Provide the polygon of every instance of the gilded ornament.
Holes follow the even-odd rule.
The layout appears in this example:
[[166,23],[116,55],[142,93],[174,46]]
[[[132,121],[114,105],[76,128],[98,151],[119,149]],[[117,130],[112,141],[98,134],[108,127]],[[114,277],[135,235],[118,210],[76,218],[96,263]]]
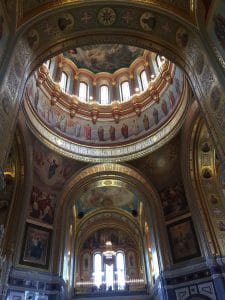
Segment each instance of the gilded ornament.
[[97,17],[100,24],[104,26],[109,26],[113,25],[116,19],[116,15],[115,11],[111,8],[110,7],[107,7],[100,9],[98,13],[98,15]]

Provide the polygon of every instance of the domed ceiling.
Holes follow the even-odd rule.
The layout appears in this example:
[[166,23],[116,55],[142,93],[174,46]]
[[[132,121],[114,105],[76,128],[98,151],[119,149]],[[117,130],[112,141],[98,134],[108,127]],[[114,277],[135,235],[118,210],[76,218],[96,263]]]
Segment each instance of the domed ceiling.
[[109,44],[105,45],[101,45],[85,46],[81,48],[77,48],[63,53],[64,57],[65,57],[73,61],[73,62],[78,68],[82,68],[90,70],[94,73],[105,72],[113,73],[117,70],[121,68],[128,68],[134,60],[138,57],[143,55],[145,49],[137,48],[137,47],[118,44],[115,45]]
[[[188,86],[186,79],[180,68],[168,62],[155,79],[150,81],[147,89],[143,92],[133,94],[129,101],[123,102],[113,100],[111,105],[101,105],[95,99],[89,103],[81,103],[77,95],[70,95],[62,91],[59,85],[50,78],[48,70],[43,66],[33,74],[29,80],[26,89],[24,105],[30,127],[34,134],[52,149],[66,156],[89,162],[96,162],[125,161],[145,155],[155,150],[174,136],[181,126],[187,108]],[[143,56],[146,50],[130,46],[117,45],[94,45],[67,51],[63,55],[73,61],[77,67],[87,69],[93,72],[111,72],[126,67],[126,72],[132,74],[129,68],[133,61]],[[133,76],[129,75],[127,80],[132,80]]]

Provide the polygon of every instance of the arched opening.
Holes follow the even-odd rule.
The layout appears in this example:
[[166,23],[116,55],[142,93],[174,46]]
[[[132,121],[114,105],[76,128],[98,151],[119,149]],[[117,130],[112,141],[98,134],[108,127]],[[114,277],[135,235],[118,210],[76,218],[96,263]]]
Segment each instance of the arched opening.
[[[86,215],[93,213],[84,211],[78,207],[72,208],[75,202],[75,186],[78,191],[83,183],[78,180],[82,175],[84,180],[88,179],[90,168],[85,177],[81,170],[87,167],[76,160],[76,169],[71,161],[65,167],[62,159],[57,153],[85,162],[117,162],[128,161],[154,151],[169,141],[180,129],[188,106],[182,105],[182,113],[178,114],[179,110],[174,114],[179,121],[172,129],[166,118],[162,123],[166,125],[160,133],[160,118],[170,116],[169,108],[174,107],[175,112],[176,95],[181,95],[181,86],[179,80],[167,72],[163,73],[163,79],[169,85],[174,84],[174,89],[163,99],[155,88],[151,88],[151,99],[155,106],[151,113],[145,114],[139,102],[141,96],[134,94],[132,101],[132,127],[120,110],[121,103],[112,102],[110,119],[115,122],[106,128],[98,123],[102,116],[107,115],[96,102],[90,101],[90,110],[86,113],[86,103],[89,97],[89,92],[81,106],[88,121],[85,125],[76,120],[80,113],[78,109],[79,104],[75,97],[65,97],[59,87],[61,73],[53,69],[56,82],[51,93],[46,105],[41,113],[42,117],[54,122],[54,128],[58,135],[52,136],[48,127],[48,140],[37,121],[33,127],[26,119],[35,136],[55,152],[48,156],[40,155],[48,152],[44,150],[34,152],[34,183],[39,189],[32,189],[32,195],[39,205],[45,203],[44,208],[38,207],[38,214],[31,215],[31,208],[35,209],[34,200],[30,201],[28,190],[24,198],[29,207],[28,211],[22,212],[21,224],[25,228],[18,238],[21,254],[14,259],[15,265],[21,267],[32,266],[35,270],[47,272],[48,284],[42,286],[40,278],[34,282],[38,288],[38,293],[45,289],[45,297],[52,289],[61,290],[60,279],[63,274],[64,290],[71,292],[75,285],[78,262],[76,257],[78,244],[74,243],[74,238],[83,233],[78,226],[86,221]],[[157,9],[150,4],[146,12],[146,6],[139,3],[129,5],[129,14],[116,4],[106,8],[92,3],[89,8],[96,8],[84,14],[83,7],[76,4],[68,6],[62,11],[58,8],[49,15],[39,12],[39,16],[34,13],[32,23],[27,19],[24,29],[18,30],[17,41],[10,64],[4,63],[2,70],[7,70],[1,85],[1,89],[4,114],[1,120],[1,133],[4,133],[4,142],[0,145],[2,163],[5,159],[10,142],[10,133],[15,123],[21,97],[27,79],[35,68],[48,59],[65,50],[72,49],[92,43],[125,43],[132,46],[142,45],[145,49],[153,50],[181,66],[195,91],[199,106],[206,117],[207,124],[216,142],[219,154],[222,158],[225,148],[222,137],[223,125],[219,113],[221,107],[223,91],[216,72],[194,25],[189,21],[185,22],[185,17],[177,18],[175,12],[167,14],[168,27],[160,18],[165,17],[165,11],[157,6]],[[148,170],[154,164],[154,160],[147,161],[140,173],[144,174],[139,178],[139,172],[135,173],[137,190],[141,190],[140,185],[146,191],[143,199],[145,218],[139,220],[141,208],[133,207],[128,214],[130,218],[138,219],[141,241],[140,251],[144,268],[140,265],[139,273],[143,275],[149,291],[164,290],[158,287],[164,284],[173,286],[178,284],[169,277],[175,276],[172,269],[182,268],[188,259],[197,261],[201,255],[211,253],[211,248],[198,248],[198,238],[204,243],[204,238],[195,235],[195,229],[192,223],[192,212],[187,207],[187,201],[180,197],[182,184],[162,188],[156,185],[152,190],[144,179]],[[176,234],[177,229],[184,231],[187,244],[185,251],[177,255]],[[29,252],[29,246],[41,238],[43,248],[42,255]],[[130,72],[126,81],[129,85],[129,89],[133,92],[137,83],[134,74]],[[68,89],[73,91],[72,95],[78,95],[80,79],[76,77]],[[61,99],[65,102],[67,116],[54,111]],[[42,71],[35,85],[39,86],[46,83],[46,73]],[[90,75],[91,89],[90,94],[96,98],[97,81],[92,81]],[[108,289],[112,283],[112,268],[107,263]],[[131,251],[125,258],[125,268],[134,261]],[[67,131],[78,139],[70,144],[66,143]],[[40,95],[36,93],[34,110],[40,110]],[[121,174],[111,166],[100,171],[111,173],[112,169],[120,179]],[[15,277],[17,273],[12,271],[10,282],[12,293]],[[86,270],[90,260],[85,255],[82,266]],[[56,286],[50,286],[52,274],[56,274]],[[204,170],[204,181],[210,177],[210,170]],[[131,28],[130,17],[136,16],[136,11],[138,16]],[[112,214],[111,202],[106,197],[107,207]],[[165,166],[165,159],[156,160],[161,167]],[[112,89],[112,100],[120,91]],[[83,149],[77,142],[82,135]],[[131,177],[128,171],[124,176],[124,181]],[[193,100],[187,91],[187,103]],[[124,100],[124,112],[130,105]],[[40,180],[45,180],[46,186],[40,186]],[[173,211],[173,202],[178,206],[177,211]],[[76,174],[76,180],[70,181],[72,174]],[[154,125],[157,130],[150,134],[150,130]],[[110,19],[105,20],[104,15],[110,13]],[[165,34],[169,27],[173,28],[170,34]],[[95,165],[92,174],[101,167]],[[173,160],[173,152],[170,152],[169,160]],[[56,181],[56,173],[63,180]],[[123,142],[120,148],[117,143],[119,139]],[[159,206],[164,195],[168,197]],[[129,146],[125,142],[132,136]],[[33,289],[32,283],[28,284],[28,289]],[[60,211],[64,212],[61,223]],[[156,212],[156,220],[151,216]],[[154,83],[156,74],[151,78]],[[89,15],[93,10],[96,15]],[[163,249],[169,249],[167,254]],[[135,166],[140,163],[132,162]],[[96,30],[96,35],[91,34]],[[164,270],[169,270],[169,275]]]

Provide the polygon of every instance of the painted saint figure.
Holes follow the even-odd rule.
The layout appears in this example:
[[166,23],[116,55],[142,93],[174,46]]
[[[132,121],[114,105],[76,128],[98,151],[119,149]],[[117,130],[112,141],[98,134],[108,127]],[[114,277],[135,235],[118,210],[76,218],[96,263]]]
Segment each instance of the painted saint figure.
[[55,175],[56,170],[58,167],[57,163],[56,165],[56,160],[53,159],[53,160],[51,163],[48,159],[48,161],[50,165],[48,171],[48,179],[50,179],[54,176],[52,175]]
[[153,116],[155,124],[158,124],[159,122],[158,111],[155,107],[153,111]]
[[128,127],[124,122],[123,125],[121,129],[121,132],[124,138],[128,138]]
[[115,127],[111,125],[109,130],[110,138],[111,141],[115,141]]
[[99,141],[104,141],[104,129],[101,125],[98,129],[98,133]]
[[167,104],[165,100],[163,100],[161,106],[162,112],[163,110],[164,115],[167,115],[168,113],[168,109]]
[[173,107],[175,103],[176,100],[175,99],[173,91],[169,91],[169,96],[171,107]]
[[81,130],[81,126],[79,122],[76,122],[74,128],[74,132],[76,137],[80,137]]
[[134,119],[133,122],[132,127],[132,131],[134,135],[137,135],[139,132],[139,126],[136,119]]
[[149,130],[149,126],[150,128],[149,123],[149,119],[147,115],[145,113],[143,120],[144,128],[146,131]]
[[91,127],[88,123],[86,126],[85,124],[84,131],[85,137],[87,140],[91,140]]

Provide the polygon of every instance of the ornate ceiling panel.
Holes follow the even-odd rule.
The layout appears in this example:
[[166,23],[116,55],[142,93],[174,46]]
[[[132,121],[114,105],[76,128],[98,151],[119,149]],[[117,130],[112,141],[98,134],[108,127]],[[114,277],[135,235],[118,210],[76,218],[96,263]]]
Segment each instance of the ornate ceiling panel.
[[[85,23],[90,22],[91,19],[97,19],[100,23],[105,21],[104,11],[100,13],[99,9],[95,10],[92,8],[88,8],[89,5],[98,4],[106,2],[101,0],[93,1],[69,0],[60,1],[60,0],[52,1],[54,0],[45,0],[41,1],[35,0],[24,0],[19,2],[19,6],[20,15],[18,21],[18,27],[26,22],[39,15],[44,13],[49,12],[53,9],[57,9],[70,6],[82,6],[84,13],[83,15],[79,15],[79,12],[76,16],[76,23],[78,22]],[[132,0],[131,3],[136,4],[147,6],[150,8],[165,10],[165,11],[169,10],[175,15],[183,17],[189,21],[193,22],[194,0],[160,0]],[[123,16],[121,16],[119,9],[114,12],[112,16],[113,20],[106,20],[105,25],[111,26],[114,22],[118,16],[125,22],[135,21],[135,16],[132,16],[126,8],[127,14]],[[127,1],[117,1],[117,3],[126,4]],[[108,2],[107,5],[111,5]]]

